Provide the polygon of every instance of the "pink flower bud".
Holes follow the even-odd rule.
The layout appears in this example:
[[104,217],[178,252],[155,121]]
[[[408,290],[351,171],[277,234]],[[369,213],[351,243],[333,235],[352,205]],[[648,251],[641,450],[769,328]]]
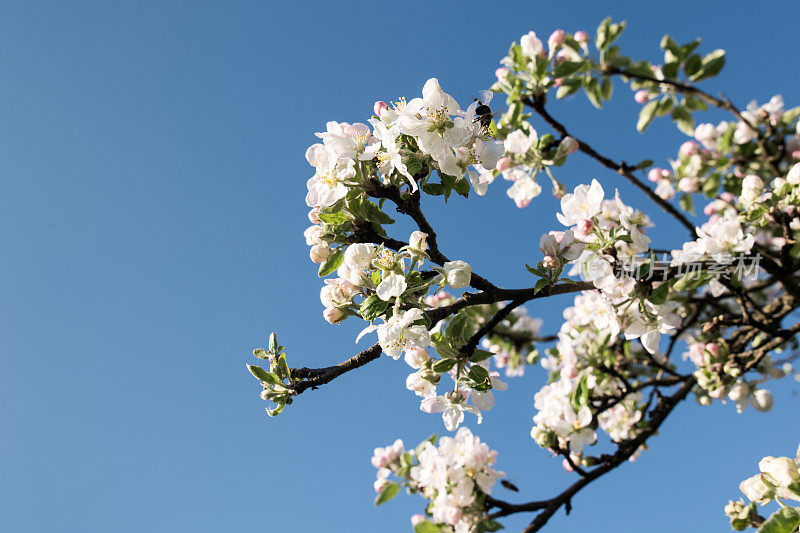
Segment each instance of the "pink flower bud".
[[560,142],[559,149],[563,148],[566,155],[570,155],[576,152],[579,148],[579,144],[574,138],[567,136]]
[[708,204],[703,208],[703,212],[706,216],[710,216],[713,215],[716,211],[716,210],[713,204]]
[[380,117],[381,112],[384,110],[388,109],[389,107],[388,103],[384,101],[376,101],[374,105],[374,114],[378,117]]
[[648,100],[649,91],[643,89],[638,91],[634,94],[634,98],[635,102],[639,104],[643,104],[647,102]]
[[587,43],[589,40],[589,35],[584,31],[577,31],[574,35],[574,39],[580,43]]
[[577,225],[576,230],[579,235],[584,237],[589,235],[593,228],[594,222],[590,219],[582,219]]
[[712,356],[716,356],[719,352],[719,348],[717,344],[713,343],[707,343],[705,346],[706,351],[708,351]]
[[319,264],[325,261],[330,255],[331,251],[329,247],[324,245],[319,244],[311,247],[309,254],[312,262]]
[[553,85],[556,87],[560,87],[563,82],[563,78],[559,77],[560,78],[555,78],[553,81]]
[[508,77],[509,73],[508,69],[504,68],[505,67],[500,67],[495,70],[495,75],[498,80],[498,81],[502,81],[506,79]]
[[688,177],[684,177],[679,180],[678,185],[678,189],[684,192],[689,193],[697,191],[697,180],[693,178]]
[[421,514],[415,514],[413,515],[412,515],[410,520],[411,520],[412,527],[415,527],[426,520],[425,516]]
[[566,34],[562,29],[557,29],[552,33],[548,39],[548,45],[551,51],[551,52],[556,49],[563,45],[566,39]]
[[314,207],[309,211],[308,216],[309,220],[314,224],[320,224],[321,222],[319,215],[320,208],[318,207]]
[[679,150],[679,155],[683,157],[690,157],[693,155],[697,154],[699,150],[699,146],[693,141],[685,141],[681,146]]
[[383,478],[385,479],[377,479],[374,483],[374,489],[376,493],[380,493],[389,483],[388,479]]
[[557,263],[558,263],[556,258],[551,255],[546,255],[543,259],[542,263],[545,268],[552,268],[556,267]]
[[562,462],[562,466],[565,471],[568,472],[573,472],[573,468],[570,466],[569,461],[565,458]]
[[511,165],[511,158],[509,157],[502,157],[502,158],[498,160],[496,167],[498,171],[502,172],[508,169]]
[[657,182],[661,179],[662,175],[662,169],[657,167],[654,167],[649,170],[647,177],[649,181],[653,182]]
[[731,203],[732,203],[734,199],[734,195],[732,193],[728,192],[723,192],[720,196],[721,199],[726,202]]
[[326,308],[323,312],[323,316],[325,320],[331,324],[337,324],[341,322],[345,317],[344,312],[336,308]]

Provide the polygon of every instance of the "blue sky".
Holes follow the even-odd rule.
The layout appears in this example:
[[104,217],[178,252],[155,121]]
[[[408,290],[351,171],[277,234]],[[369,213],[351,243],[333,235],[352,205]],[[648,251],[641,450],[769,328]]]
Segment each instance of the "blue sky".
[[[364,121],[376,100],[416,96],[431,75],[464,104],[492,82],[492,74],[511,41],[531,29],[546,37],[554,28],[593,30],[607,14],[630,21],[621,45],[629,54],[658,61],[658,42],[665,31],[683,41],[702,35],[705,49],[726,48],[729,65],[708,87],[742,103],[780,93],[793,105],[800,76],[793,64],[799,5],[789,0],[762,4],[698,2],[509,2],[498,8],[489,3],[169,2],[2,2],[0,24],[0,308],[0,530],[24,532],[409,531],[408,515],[422,510],[423,499],[404,495],[377,510],[373,508],[371,450],[401,437],[411,446],[443,427],[439,417],[418,412],[418,400],[404,388],[405,366],[386,357],[317,391],[305,393],[277,419],[267,419],[257,385],[243,365],[275,329],[293,366],[324,366],[351,356],[357,323],[331,327],[322,321],[318,279],[301,234],[306,227],[305,182],[311,173],[302,155],[327,120]],[[788,454],[797,447],[797,382],[775,385],[776,406],[770,413],[737,415],[732,405],[700,408],[687,404],[668,421],[641,459],[596,482],[575,498],[572,516],[557,514],[549,531],[728,531],[721,508],[762,456]],[[510,288],[531,284],[522,263],[538,261],[538,235],[559,226],[552,214],[557,203],[545,193],[523,211],[515,208],[498,181],[486,197],[426,205],[448,256],[468,260],[475,270]],[[498,488],[495,495],[517,501],[550,497],[573,480],[529,438],[533,395],[546,377],[534,368],[497,397],[497,407],[475,431],[499,452],[499,466],[522,491],[518,496]],[[628,90],[618,85],[616,98],[602,114],[580,97],[553,105],[553,112],[600,151],[631,162],[649,158],[664,162],[684,139],[665,122],[656,122],[646,137],[635,133],[636,107]],[[627,203],[650,210],[645,198],[579,155],[558,173],[569,188],[598,176],[609,191],[618,186]],[[554,331],[567,298],[528,306]],[[659,248],[679,244],[680,232],[657,215]],[[509,531],[519,530],[526,516],[506,521]],[[397,223],[397,237],[405,238],[410,226]]]

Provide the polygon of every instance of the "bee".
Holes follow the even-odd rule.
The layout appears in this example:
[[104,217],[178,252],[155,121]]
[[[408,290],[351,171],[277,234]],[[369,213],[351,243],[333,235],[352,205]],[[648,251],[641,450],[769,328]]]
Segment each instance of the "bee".
[[489,128],[494,115],[489,105],[491,101],[493,94],[491,91],[480,91],[478,97],[473,99],[478,104],[475,110],[475,116],[473,120],[474,123],[479,123],[482,131],[485,134],[489,134]]

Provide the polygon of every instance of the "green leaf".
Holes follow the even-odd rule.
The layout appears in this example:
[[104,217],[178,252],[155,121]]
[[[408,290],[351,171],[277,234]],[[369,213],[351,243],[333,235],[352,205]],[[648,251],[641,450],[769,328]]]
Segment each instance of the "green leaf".
[[281,384],[281,380],[278,377],[256,365],[247,365],[248,369],[253,376],[260,381],[269,383],[274,385]]
[[276,407],[272,409],[266,409],[268,416],[273,417],[274,417],[281,413],[287,403],[284,401],[278,401],[280,402],[276,403]]
[[441,529],[440,526],[434,524],[427,520],[425,520],[414,526],[415,533],[440,533]]
[[701,66],[697,73],[689,79],[693,81],[698,81],[712,77],[719,73],[725,64],[725,51],[720,48],[709,53],[702,59]]
[[339,225],[347,221],[349,217],[344,211],[340,210],[333,212],[325,212],[324,210],[319,212],[318,216],[321,221],[327,223],[334,225]]
[[362,203],[362,213],[366,219],[366,220],[380,224],[390,224],[394,223],[394,219],[385,214],[377,205],[370,201],[366,201]]
[[387,485],[378,495],[375,499],[375,507],[387,502],[396,496],[400,489],[400,486],[396,483],[392,482]]
[[437,373],[443,373],[447,372],[453,368],[457,362],[457,360],[453,358],[444,358],[435,362],[432,367],[433,371]]
[[679,204],[682,209],[687,212],[694,214],[694,205],[693,200],[691,195],[685,192],[679,199]]
[[377,295],[371,295],[363,301],[359,309],[359,313],[363,319],[371,322],[373,320],[385,312],[389,305],[389,302],[381,300]]
[[332,273],[340,266],[343,261],[343,252],[339,249],[334,249],[331,254],[320,266],[318,272],[318,277],[324,277]]
[[548,281],[545,279],[541,279],[539,280],[538,280],[534,287],[534,294],[537,294],[543,289],[549,285]]
[[679,130],[683,133],[689,136],[694,136],[694,119],[690,112],[684,108],[679,106],[674,108],[671,115]]
[[480,524],[484,531],[491,533],[498,531],[505,527],[501,524],[493,520],[487,519]]
[[561,99],[571,95],[578,91],[582,85],[582,83],[578,78],[573,80],[568,80],[562,83],[563,84],[557,88],[556,95],[557,99]]
[[461,311],[450,320],[445,329],[445,336],[454,341],[456,346],[460,346],[467,342],[474,332],[474,326],[472,321],[466,313]]
[[604,76],[601,81],[599,91],[601,96],[603,100],[610,100],[613,93],[613,84],[609,76]]
[[639,132],[643,132],[648,126],[652,121],[655,116],[656,111],[658,106],[658,101],[653,100],[644,105],[641,109],[636,127]]
[[677,57],[680,58],[681,54],[681,48],[675,40],[669,35],[665,34],[662,39],[660,43],[660,49],[670,52]]
[[800,523],[800,514],[795,508],[786,507],[777,511],[766,520],[757,531],[757,533],[793,533]]
[[701,56],[697,54],[693,54],[688,57],[684,65],[684,71],[686,75],[690,77],[697,73],[700,70],[702,61]]
[[669,283],[663,283],[653,290],[648,298],[651,302],[657,305],[663,304],[665,302],[669,292]]
[[557,65],[553,71],[553,76],[557,78],[565,77],[570,75],[580,70],[587,64],[583,61],[565,61]]
[[608,43],[610,25],[611,21],[611,17],[609,16],[602,21],[598,27],[596,33],[595,44],[598,50],[602,50],[606,47]]
[[598,82],[595,78],[587,78],[584,83],[585,91],[587,97],[592,105],[600,110],[602,107],[600,88]]
[[481,362],[493,356],[493,353],[489,351],[480,349],[475,349],[472,356],[469,358],[470,362],[476,363]]
[[254,356],[262,359],[266,359],[268,358],[268,354],[267,353],[264,349],[259,348],[252,351]]
[[489,378],[489,374],[487,370],[483,366],[477,365],[473,365],[470,369],[468,374],[469,378],[473,380],[477,383],[481,383]]
[[468,179],[464,178],[461,178],[456,180],[453,184],[453,190],[460,195],[466,198],[468,195],[470,188],[470,183]]
[[676,281],[673,286],[673,290],[677,292],[679,291],[692,290],[697,288],[707,283],[711,278],[711,274],[707,273],[692,272],[688,272]]
[[421,188],[427,194],[434,196],[444,195],[446,191],[446,187],[444,185],[436,183],[424,183]]
[[278,369],[283,377],[287,379],[291,379],[290,370],[286,361],[285,354],[281,354],[278,358],[277,362],[278,364]]

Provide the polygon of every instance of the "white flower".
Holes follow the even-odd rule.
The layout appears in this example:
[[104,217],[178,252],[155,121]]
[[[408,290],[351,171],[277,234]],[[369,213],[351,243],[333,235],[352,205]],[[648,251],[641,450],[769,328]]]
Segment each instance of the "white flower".
[[539,195],[543,191],[541,187],[529,173],[521,169],[511,169],[503,173],[503,178],[515,182],[507,191],[507,196],[513,200],[518,208],[523,208],[527,206],[533,198]]
[[370,118],[370,122],[373,126],[375,130],[375,136],[380,140],[383,150],[377,152],[378,164],[378,170],[385,175],[389,175],[396,170],[405,177],[411,186],[412,192],[416,191],[418,187],[412,175],[408,172],[407,167],[403,162],[399,147],[396,140],[400,133],[399,129],[393,128],[389,130],[382,121]]
[[[383,469],[396,460],[405,453],[404,445],[402,439],[397,439],[391,446],[375,448],[371,462],[375,468]],[[386,478],[390,473],[384,470],[379,472],[379,477]]]
[[317,225],[312,225],[304,231],[303,235],[308,246],[323,244],[324,242],[323,238],[325,234],[325,232],[321,226]]
[[746,175],[742,181],[742,192],[740,197],[744,204],[748,205],[756,201],[760,196],[764,187],[763,181],[757,175]]
[[480,165],[476,165],[477,171],[472,171],[468,173],[468,177],[476,193],[480,196],[482,196],[486,194],[489,185],[495,180],[496,176],[493,171]]
[[430,359],[428,352],[424,348],[411,347],[405,351],[404,358],[405,362],[412,368],[416,369],[420,369],[424,363]]
[[406,380],[406,388],[416,393],[415,394],[424,398],[427,397],[435,396],[436,392],[436,386],[424,379],[422,370],[421,372],[410,373]]
[[379,141],[372,134],[366,124],[360,123],[353,124],[331,121],[326,124],[327,132],[315,134],[322,139],[325,146],[330,147],[338,157],[362,160],[372,160],[380,147]]
[[307,161],[316,168],[316,173],[307,183],[308,192],[306,198],[306,204],[310,207],[329,207],[347,194],[348,188],[343,182],[353,178],[355,174],[355,162],[351,159],[340,158],[330,149],[320,144],[311,146],[306,153]]
[[389,320],[378,326],[371,325],[366,328],[357,336],[356,343],[367,333],[377,330],[380,345],[384,353],[396,360],[400,357],[402,351],[413,347],[424,348],[430,345],[430,334],[424,325],[413,325],[413,323],[423,319],[423,312],[417,307],[404,312],[400,311],[392,315]]
[[356,285],[361,285],[363,281],[365,270],[370,267],[373,260],[377,254],[377,246],[373,244],[357,243],[348,246],[344,253],[342,265],[337,270],[339,277],[344,278]]
[[[492,390],[482,391],[473,390],[471,394],[471,398],[474,405],[479,409],[483,411],[487,411],[493,408],[495,399]],[[498,371],[490,371],[489,376],[493,391],[494,390],[504,391],[508,388],[508,384],[500,380]],[[482,366],[488,369],[488,362]]]
[[739,488],[744,495],[749,499],[762,505],[768,502],[771,498],[770,494],[772,490],[764,484],[761,479],[761,475],[755,475],[741,482]]
[[423,399],[419,408],[424,412],[431,413],[441,413],[445,426],[448,431],[453,431],[464,421],[464,412],[469,412],[475,414],[478,418],[478,423],[482,423],[482,416],[479,410],[475,406],[467,405],[463,393],[459,392],[455,394],[451,393],[452,396],[457,396],[456,401],[451,401],[449,397],[445,396],[434,396]]
[[774,401],[773,397],[770,391],[766,389],[758,389],[753,393],[753,397],[751,401],[752,404],[755,409],[762,412],[766,412],[772,409]]
[[428,235],[421,231],[413,231],[409,239],[409,248],[422,252],[424,252],[428,249],[427,240]]
[[422,90],[423,97],[414,99],[405,104],[404,115],[399,118],[399,126],[401,131],[406,134],[417,137],[419,147],[425,153],[430,155],[441,165],[443,156],[450,155],[450,148],[458,146],[470,134],[464,127],[456,128],[451,116],[459,114],[461,110],[454,98],[442,90],[437,79],[431,78],[425,84]]
[[573,230],[568,230],[565,232],[552,231],[542,236],[539,242],[539,249],[545,255],[561,258],[569,262],[579,257],[583,251],[584,247],[584,243],[575,242]]
[[798,463],[794,460],[787,457],[778,457],[766,456],[759,463],[759,468],[760,472],[768,477],[768,480],[777,486],[785,488],[795,482],[800,481],[800,473],[798,470]]
[[325,285],[321,288],[320,297],[321,301],[326,308],[333,308],[351,303],[354,295],[357,289],[352,283],[345,279],[340,278],[324,280]]
[[524,156],[535,142],[537,142],[538,137],[536,131],[531,127],[531,133],[527,134],[521,130],[515,130],[508,135],[503,143],[506,151],[520,156]]
[[596,215],[601,211],[604,194],[603,188],[597,180],[593,178],[591,186],[583,185],[577,186],[572,194],[566,194],[561,200],[561,207],[562,213],[557,213],[558,220],[565,226],[571,226],[579,222],[584,219],[590,219]]
[[646,316],[635,311],[633,318],[632,323],[625,328],[625,336],[628,340],[639,338],[643,346],[649,353],[655,354],[658,350],[661,333],[670,333],[679,327],[681,322],[680,316],[673,312],[677,304],[670,302],[656,306],[648,301],[644,301],[645,310],[651,314],[651,316]]
[[440,270],[445,279],[447,285],[455,289],[465,287],[469,285],[471,280],[471,268],[466,262],[459,260],[456,261],[446,262]]
[[[800,185],[800,163],[795,163],[791,168],[787,174],[786,179],[788,183],[795,186]],[[798,122],[798,126],[800,127],[800,122]]]
[[523,53],[530,58],[537,56],[545,56],[545,50],[542,41],[537,37],[535,32],[531,31],[520,38],[520,43]]
[[376,291],[377,296],[382,300],[387,301],[391,299],[392,297],[399,298],[407,288],[407,284],[405,277],[394,272],[392,272],[377,286]]

